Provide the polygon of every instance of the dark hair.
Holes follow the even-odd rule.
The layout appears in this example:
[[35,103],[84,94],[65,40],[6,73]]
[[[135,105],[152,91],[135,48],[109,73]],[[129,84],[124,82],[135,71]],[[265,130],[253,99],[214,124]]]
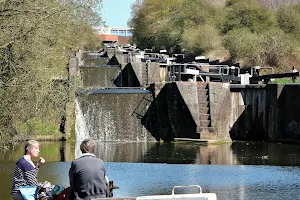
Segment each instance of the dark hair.
[[24,155],[26,155],[29,148],[34,145],[38,144],[39,146],[39,142],[38,142],[35,140],[30,140],[26,142],[24,150]]
[[91,139],[86,139],[84,140],[83,140],[80,146],[80,149],[82,153],[94,153],[96,145],[95,141]]

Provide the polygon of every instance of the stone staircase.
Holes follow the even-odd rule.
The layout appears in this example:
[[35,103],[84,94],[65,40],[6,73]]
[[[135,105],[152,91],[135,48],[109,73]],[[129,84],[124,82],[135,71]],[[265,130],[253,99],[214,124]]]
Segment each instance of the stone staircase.
[[148,74],[149,67],[149,63],[144,63],[146,64],[141,67],[143,67],[142,70],[142,82],[141,86],[143,87],[147,87],[149,84],[149,74],[148,76],[149,72]]
[[200,125],[201,126],[197,127],[197,132],[200,136],[200,140],[206,141],[211,140],[209,141],[216,139],[216,131],[214,127],[212,127],[211,120],[210,106],[209,99],[209,84],[207,83],[199,83],[197,87],[198,93],[198,97],[199,115],[199,119]]

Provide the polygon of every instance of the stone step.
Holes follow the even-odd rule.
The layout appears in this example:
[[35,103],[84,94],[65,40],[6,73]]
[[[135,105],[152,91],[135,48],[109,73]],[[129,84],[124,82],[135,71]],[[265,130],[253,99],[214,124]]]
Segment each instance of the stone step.
[[210,127],[210,125],[211,121],[209,120],[199,120],[200,122],[200,127]]
[[198,127],[197,132],[198,133],[216,133],[216,128],[214,127],[208,127],[200,126],[202,127]]
[[198,95],[198,99],[203,99],[208,100],[209,98],[208,94],[204,94],[206,95]]
[[201,94],[198,93],[198,99],[203,99],[208,100],[209,98],[208,93],[206,94],[203,93]]
[[204,88],[202,89],[206,88],[205,89],[208,87],[208,84],[206,83],[198,83],[198,86],[197,84],[198,88]]
[[146,69],[144,68],[142,68],[142,84],[145,85],[147,84],[147,76]]
[[199,105],[199,112],[200,116],[202,114],[209,114],[209,107],[208,106],[204,107],[205,106],[201,107]]
[[200,108],[198,109],[203,108],[209,107],[209,102],[205,101],[207,102],[198,102],[198,106]]
[[199,119],[200,121],[205,120],[210,120],[210,114],[202,114],[200,113],[199,115]]
[[204,97],[199,97],[198,99],[198,103],[208,103],[208,96],[202,96]]
[[197,132],[200,136],[200,139],[203,140],[209,140],[207,141],[217,140],[217,132],[216,128],[212,127],[199,127],[197,128]]
[[177,142],[177,141],[180,142],[194,142],[199,143],[197,142],[205,144],[214,143],[218,141],[216,140],[205,139],[201,139],[185,138],[174,138],[174,141]]
[[204,88],[198,87],[198,89],[197,87],[198,91],[203,91],[201,90],[205,91],[203,90],[208,91],[208,88]]
[[199,94],[206,93],[204,94],[208,93],[208,89],[202,89],[200,88],[199,90],[199,87],[197,91],[198,93]]

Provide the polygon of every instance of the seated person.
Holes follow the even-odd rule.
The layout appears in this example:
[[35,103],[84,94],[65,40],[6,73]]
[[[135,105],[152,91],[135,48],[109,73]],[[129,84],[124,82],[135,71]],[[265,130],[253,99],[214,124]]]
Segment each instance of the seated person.
[[72,192],[70,196],[70,200],[83,200],[81,199],[87,200],[99,198],[105,198],[107,193],[107,182],[105,176],[106,176],[106,172],[103,161],[95,156],[94,153],[96,145],[95,141],[87,139],[81,143],[80,148],[82,155],[78,158],[72,161],[71,166],[69,172],[69,177],[70,185],[72,189]]
[[36,166],[33,162],[32,159],[38,157],[39,153],[39,148],[40,144],[37,141],[33,140],[29,140],[25,145],[25,149],[24,156],[23,156],[17,161],[15,170],[14,171],[12,183],[12,189],[11,193],[14,200],[23,200],[23,198],[20,192],[20,187],[23,186],[37,186],[38,184],[37,175],[40,164],[45,163],[45,161],[41,156]]

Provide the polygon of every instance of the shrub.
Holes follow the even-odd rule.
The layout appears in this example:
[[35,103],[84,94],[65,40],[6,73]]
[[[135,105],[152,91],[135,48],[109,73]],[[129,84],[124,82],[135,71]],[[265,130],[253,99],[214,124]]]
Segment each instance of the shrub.
[[221,44],[221,38],[219,34],[217,29],[213,26],[206,24],[202,25],[185,29],[182,35],[182,40],[181,47],[185,49],[188,52],[200,55],[201,54],[206,53],[215,49],[220,48]]

